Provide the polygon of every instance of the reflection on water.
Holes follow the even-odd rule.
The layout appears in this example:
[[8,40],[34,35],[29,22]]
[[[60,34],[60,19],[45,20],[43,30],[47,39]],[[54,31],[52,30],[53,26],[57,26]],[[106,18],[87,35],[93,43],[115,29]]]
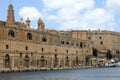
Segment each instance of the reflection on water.
[[117,68],[103,68],[87,69],[81,69],[65,70],[61,70],[47,71],[33,72],[29,72],[13,73],[0,73],[0,80],[120,80],[120,69],[119,67]]

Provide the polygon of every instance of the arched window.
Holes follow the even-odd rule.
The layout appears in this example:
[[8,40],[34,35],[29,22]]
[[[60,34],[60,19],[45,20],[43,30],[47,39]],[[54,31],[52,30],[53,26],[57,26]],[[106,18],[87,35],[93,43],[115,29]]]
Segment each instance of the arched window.
[[27,47],[26,45],[25,50],[28,50],[28,46]]
[[27,40],[32,40],[32,34],[31,33],[27,33]]
[[54,67],[57,67],[58,65],[58,61],[57,54],[55,54],[54,63]]
[[78,56],[76,56],[76,64],[77,66],[79,61],[78,60]]
[[22,53],[20,53],[20,57],[22,58]]
[[102,39],[101,35],[99,38],[100,39]]
[[68,50],[66,50],[66,53],[68,53]]
[[89,41],[91,38],[92,37],[88,37]]
[[68,41],[67,39],[66,44],[69,45],[69,40]]
[[41,62],[41,67],[45,67],[45,60],[44,56],[41,56],[41,60],[40,64]]
[[9,45],[6,45],[6,49],[9,49]]
[[28,69],[29,65],[29,56],[27,54],[24,59],[24,63],[25,67],[27,67]]
[[83,44],[84,43],[80,42],[80,46],[82,49],[83,45]]
[[10,56],[7,54],[6,53],[5,60],[5,68],[10,68]]
[[76,42],[76,46],[78,46],[78,42]]
[[68,66],[69,66],[69,59],[67,55],[66,58],[65,65]]
[[64,39],[62,39],[61,42],[61,44],[64,44]]
[[13,37],[14,39],[15,35],[15,34],[13,30],[9,30],[8,35],[9,37]]
[[103,43],[101,40],[100,44],[102,45]]
[[78,51],[75,52],[78,54]]
[[46,42],[47,40],[46,36],[43,36],[42,39],[43,42]]
[[74,45],[74,41],[72,39],[71,43],[72,47]]

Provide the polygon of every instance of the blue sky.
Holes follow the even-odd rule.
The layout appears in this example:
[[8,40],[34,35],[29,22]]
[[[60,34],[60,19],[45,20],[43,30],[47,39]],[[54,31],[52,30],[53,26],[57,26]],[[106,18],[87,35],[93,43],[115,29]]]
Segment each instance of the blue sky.
[[[20,21],[21,16],[24,20],[25,21],[27,17],[29,17],[31,21],[31,27],[33,28],[37,28],[37,20],[40,18],[44,21],[46,28],[60,30],[89,30],[87,29],[94,30],[99,30],[97,29],[105,30],[109,30],[116,31],[120,32],[120,27],[119,29],[120,21],[120,0],[12,0],[12,4],[14,7],[15,15],[15,19],[16,21]],[[2,20],[6,21],[7,11],[8,7],[10,3],[10,0],[0,0],[0,20]]]

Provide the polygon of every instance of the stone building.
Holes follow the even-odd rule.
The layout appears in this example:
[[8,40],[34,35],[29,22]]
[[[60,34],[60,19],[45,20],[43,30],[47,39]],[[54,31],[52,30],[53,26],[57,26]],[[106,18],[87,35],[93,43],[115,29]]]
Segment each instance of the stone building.
[[39,17],[38,24],[38,28],[36,29],[32,29],[30,26],[30,21],[29,17],[27,18],[26,23],[24,23],[22,18],[21,17],[21,21],[17,22],[15,20],[13,6],[10,4],[8,8],[8,12],[7,19],[6,21],[0,21],[0,69],[3,70],[24,70],[41,69],[45,69],[64,68],[76,68],[82,65],[86,65],[91,64],[90,55],[91,57],[92,51],[91,43],[85,39],[81,40],[82,39],[77,39],[74,34],[74,37],[63,33],[60,31],[53,30],[49,30],[45,29],[45,25],[43,21]]
[[120,33],[118,32],[103,30],[72,30],[70,31],[61,31],[62,33],[65,32],[63,33],[67,34],[73,38],[80,40],[86,41],[90,42],[92,47],[96,48],[98,51],[98,56],[103,57],[105,57],[108,50],[110,50],[110,51],[114,57],[115,56],[118,55],[120,50]]
[[114,56],[118,55],[120,50],[120,33],[118,32],[109,31],[105,30],[95,30],[97,31],[93,30],[95,31],[88,31],[87,34],[88,34],[87,39],[91,41],[94,48],[96,48],[99,52],[100,56],[103,52],[103,56],[105,52],[106,54],[109,49],[113,56]]

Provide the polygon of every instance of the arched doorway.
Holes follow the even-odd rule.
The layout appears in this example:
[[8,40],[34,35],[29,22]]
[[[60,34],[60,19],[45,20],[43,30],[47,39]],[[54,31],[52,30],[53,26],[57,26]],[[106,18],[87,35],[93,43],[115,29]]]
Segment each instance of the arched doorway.
[[69,64],[69,60],[68,56],[66,57],[65,66],[67,66],[68,68]]
[[54,67],[57,67],[58,65],[58,61],[57,54],[55,54],[54,59]]
[[10,68],[10,57],[7,53],[5,56],[5,68]]
[[41,56],[41,67],[45,67],[45,61],[44,56]]
[[79,63],[78,56],[76,56],[76,65],[80,64]]
[[89,65],[90,60],[90,56],[86,56],[85,59],[85,65]]
[[29,56],[27,54],[24,59],[24,66],[28,68],[29,66]]

